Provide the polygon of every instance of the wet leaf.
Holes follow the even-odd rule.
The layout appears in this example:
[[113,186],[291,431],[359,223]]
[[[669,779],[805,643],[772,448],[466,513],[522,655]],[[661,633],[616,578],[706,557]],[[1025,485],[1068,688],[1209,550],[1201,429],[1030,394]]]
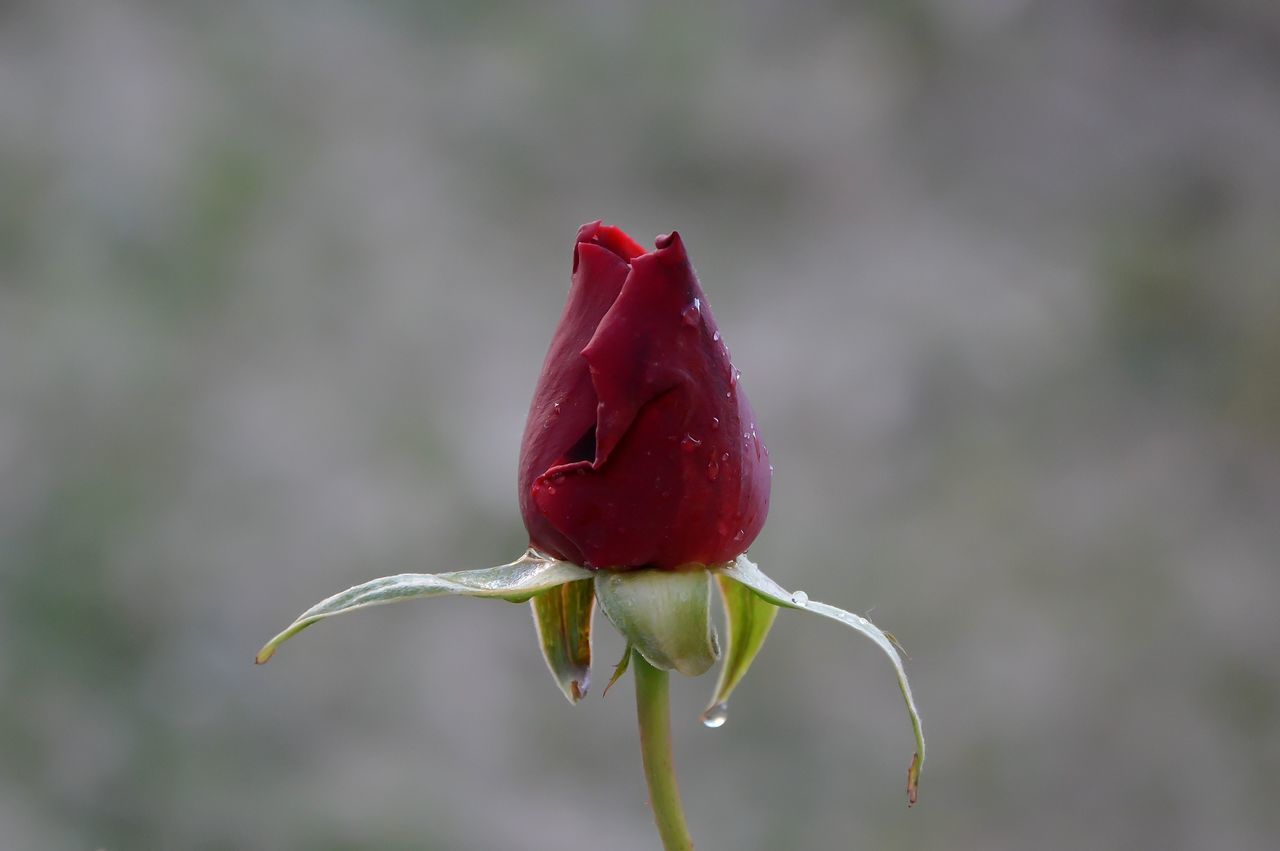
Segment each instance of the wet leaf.
[[537,594],[568,582],[591,578],[592,572],[575,565],[547,558],[530,549],[519,559],[503,566],[438,574],[402,574],[375,579],[332,596],[310,608],[260,650],[255,659],[259,665],[267,662],[282,643],[316,622],[348,611],[406,600],[442,596],[494,597],[515,602],[524,602]]
[[740,556],[734,562],[713,568],[720,577],[735,580],[776,606],[815,613],[843,623],[872,639],[890,659],[897,674],[898,683],[907,707],[916,743],[916,752],[909,766],[907,788],[909,805],[915,803],[920,770],[925,758],[925,745],[921,721],[900,656],[894,645],[885,633],[865,618],[827,604],[810,600],[804,592],[789,593],[767,576],[753,563],[744,556]]
[[591,657],[591,630],[595,599],[594,584],[589,578],[565,583],[535,596],[530,601],[536,629],[544,657],[561,690],[571,703],[577,703],[589,689]]
[[744,676],[764,643],[778,611],[778,607],[751,590],[748,586],[723,575],[717,577],[725,610],[727,633],[727,650],[713,698],[702,716],[702,722],[708,726],[717,727],[723,725],[728,700],[732,692]]
[[662,670],[675,670],[688,676],[699,676],[713,665],[719,654],[718,641],[710,620],[710,574],[707,570],[677,571],[645,569],[625,572],[598,572],[595,577],[596,596],[602,610],[628,641],[651,665]]

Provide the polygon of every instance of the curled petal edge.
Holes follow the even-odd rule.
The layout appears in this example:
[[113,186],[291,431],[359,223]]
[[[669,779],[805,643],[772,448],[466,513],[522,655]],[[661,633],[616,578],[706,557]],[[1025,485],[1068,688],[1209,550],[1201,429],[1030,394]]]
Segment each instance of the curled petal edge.
[[280,645],[311,625],[332,616],[359,609],[406,600],[442,596],[463,596],[503,599],[512,602],[525,602],[540,593],[569,582],[593,578],[592,572],[576,565],[548,557],[530,549],[517,560],[502,566],[437,574],[400,574],[372,580],[327,598],[306,611],[284,630],[264,645],[254,659],[258,665],[270,660]]
[[889,637],[866,618],[824,603],[810,600],[801,592],[791,594],[762,572],[759,567],[744,556],[739,556],[735,561],[714,567],[712,571],[719,576],[731,579],[745,586],[775,606],[819,614],[849,626],[874,641],[890,659],[896,671],[898,684],[904,699],[914,733],[916,749],[908,769],[907,790],[909,807],[916,802],[920,771],[925,759],[925,743],[921,721],[900,655]]

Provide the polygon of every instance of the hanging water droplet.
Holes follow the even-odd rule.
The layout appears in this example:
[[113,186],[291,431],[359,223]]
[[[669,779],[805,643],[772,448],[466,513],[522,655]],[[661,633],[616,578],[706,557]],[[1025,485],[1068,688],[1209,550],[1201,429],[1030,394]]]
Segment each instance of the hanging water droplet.
[[723,726],[727,720],[727,704],[722,702],[714,704],[710,707],[702,714],[701,719],[702,723],[708,728],[715,729]]
[[807,606],[809,599],[807,593],[801,590],[798,590],[791,595],[791,599],[792,603],[798,606],[803,607]]
[[701,445],[702,441],[694,437],[690,434],[686,433],[680,443],[681,449],[686,452],[692,452]]
[[695,298],[692,303],[686,306],[681,313],[682,319],[685,324],[691,327],[695,327],[699,324],[701,317],[701,308],[699,299]]

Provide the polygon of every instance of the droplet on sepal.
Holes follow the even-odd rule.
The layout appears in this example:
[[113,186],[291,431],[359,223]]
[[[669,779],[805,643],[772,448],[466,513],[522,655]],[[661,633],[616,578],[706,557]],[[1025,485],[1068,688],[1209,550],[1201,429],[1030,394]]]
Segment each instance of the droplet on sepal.
[[711,705],[702,715],[701,720],[704,726],[711,729],[716,729],[723,726],[727,720],[727,704],[722,702]]
[[807,593],[801,590],[796,590],[791,596],[792,603],[802,608],[808,606],[809,598]]

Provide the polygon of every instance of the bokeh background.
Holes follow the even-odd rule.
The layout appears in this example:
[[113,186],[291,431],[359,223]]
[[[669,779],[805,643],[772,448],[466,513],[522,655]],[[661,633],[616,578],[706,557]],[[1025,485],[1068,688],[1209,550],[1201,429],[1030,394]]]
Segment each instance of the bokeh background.
[[696,723],[714,679],[676,682],[674,716],[682,784],[700,849],[1264,849],[1280,836],[1280,7],[1269,0],[1022,0],[708,4],[598,2],[515,3],[36,0],[0,4],[0,849],[653,849],[627,683],[601,701],[598,688],[622,646],[598,619],[596,689],[570,709],[543,668],[526,607],[467,600],[407,604],[344,618],[307,633],[264,669],[250,664],[257,646],[313,601],[377,574],[498,565],[523,549],[513,478],[526,404],[564,296],[576,226],[600,216],[642,239],[680,227],[742,371],[777,468],[772,516],[752,556],[785,585],[871,615],[903,640],[932,745],[917,808],[906,810],[902,788],[912,743],[889,666],[870,643],[827,622],[785,613],[718,732]]

